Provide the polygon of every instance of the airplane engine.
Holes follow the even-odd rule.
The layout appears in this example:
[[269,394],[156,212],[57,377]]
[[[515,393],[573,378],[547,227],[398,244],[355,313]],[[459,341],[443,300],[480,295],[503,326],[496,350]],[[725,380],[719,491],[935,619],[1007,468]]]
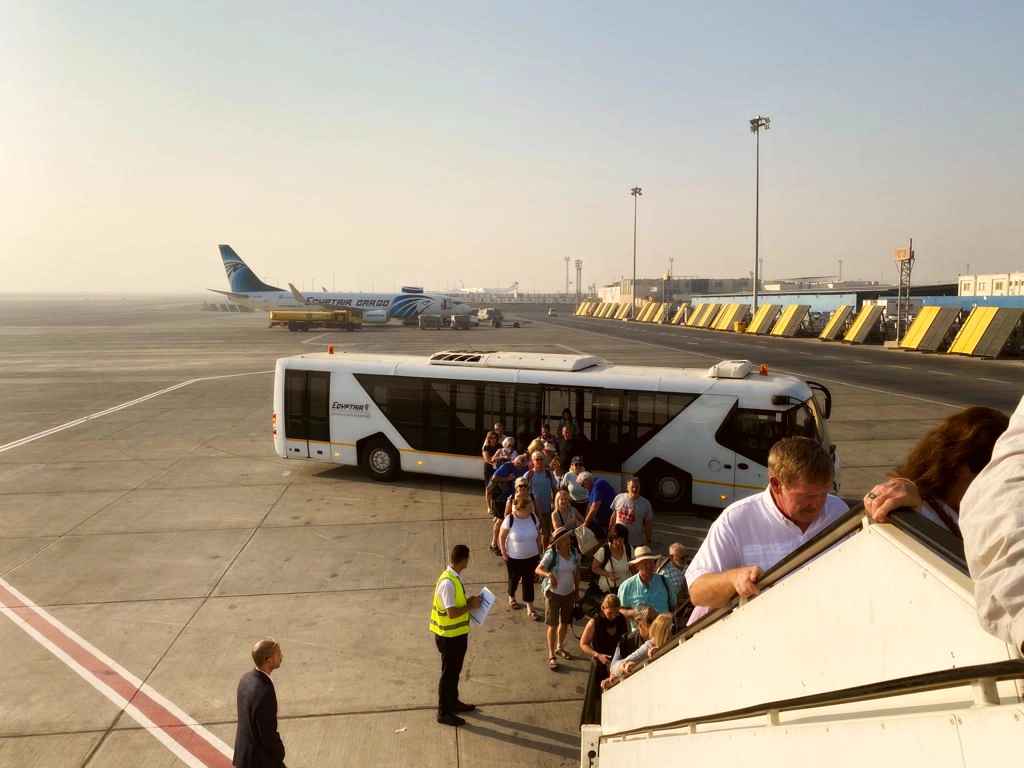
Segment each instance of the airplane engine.
[[363,312],[363,323],[366,325],[378,325],[387,324],[389,319],[387,311],[383,309],[379,309],[375,310],[367,310]]

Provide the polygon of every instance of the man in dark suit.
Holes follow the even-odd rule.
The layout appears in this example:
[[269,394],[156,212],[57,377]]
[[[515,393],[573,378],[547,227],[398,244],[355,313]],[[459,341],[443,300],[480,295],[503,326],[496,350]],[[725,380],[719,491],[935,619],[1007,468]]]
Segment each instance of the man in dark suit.
[[237,713],[238,717],[233,764],[238,768],[286,768],[284,761],[285,749],[277,729],[277,717],[278,707],[274,685],[270,676],[272,671],[280,667],[283,657],[281,647],[274,639],[264,639],[256,643],[251,650],[255,668],[241,676],[237,690]]

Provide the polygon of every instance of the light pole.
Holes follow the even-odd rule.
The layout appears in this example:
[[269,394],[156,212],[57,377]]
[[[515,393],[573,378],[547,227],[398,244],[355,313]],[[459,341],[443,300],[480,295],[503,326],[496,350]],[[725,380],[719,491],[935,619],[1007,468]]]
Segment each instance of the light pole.
[[750,130],[755,134],[756,142],[755,211],[755,254],[752,299],[752,313],[756,314],[758,307],[758,283],[760,278],[759,257],[759,141],[760,129],[768,130],[770,126],[770,118],[759,116],[750,120]]
[[631,189],[631,194],[634,198],[634,222],[633,245],[633,278],[631,292],[631,303],[630,320],[635,319],[636,299],[636,247],[637,225],[637,198],[642,195],[642,191],[640,187],[636,186]]

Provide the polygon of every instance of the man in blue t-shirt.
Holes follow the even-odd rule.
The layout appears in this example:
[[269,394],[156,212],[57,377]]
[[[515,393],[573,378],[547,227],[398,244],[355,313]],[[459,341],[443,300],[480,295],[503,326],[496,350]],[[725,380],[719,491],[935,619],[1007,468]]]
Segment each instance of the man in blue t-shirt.
[[606,541],[608,524],[613,513],[612,503],[617,493],[609,482],[588,472],[583,472],[577,478],[577,482],[585,488],[589,493],[587,513],[583,524],[591,529],[600,542]]
[[500,526],[504,518],[506,503],[513,493],[515,480],[527,473],[529,465],[527,454],[519,454],[511,461],[507,461],[499,466],[493,474],[490,481],[496,490],[491,493],[493,522],[492,529],[492,539],[489,548],[496,555],[500,554],[498,541]]

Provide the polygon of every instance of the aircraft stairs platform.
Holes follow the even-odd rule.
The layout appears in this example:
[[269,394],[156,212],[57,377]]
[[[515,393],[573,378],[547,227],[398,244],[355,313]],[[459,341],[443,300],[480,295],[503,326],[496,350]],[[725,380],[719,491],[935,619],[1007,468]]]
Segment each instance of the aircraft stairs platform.
[[601,723],[581,728],[581,766],[611,768],[683,765],[830,766],[998,766],[1015,764],[1024,750],[1024,663],[1017,650],[985,632],[977,622],[973,593],[960,540],[911,510],[894,513],[891,523],[875,524],[858,507],[762,576],[762,595],[718,609],[676,636],[647,663],[603,693]]

